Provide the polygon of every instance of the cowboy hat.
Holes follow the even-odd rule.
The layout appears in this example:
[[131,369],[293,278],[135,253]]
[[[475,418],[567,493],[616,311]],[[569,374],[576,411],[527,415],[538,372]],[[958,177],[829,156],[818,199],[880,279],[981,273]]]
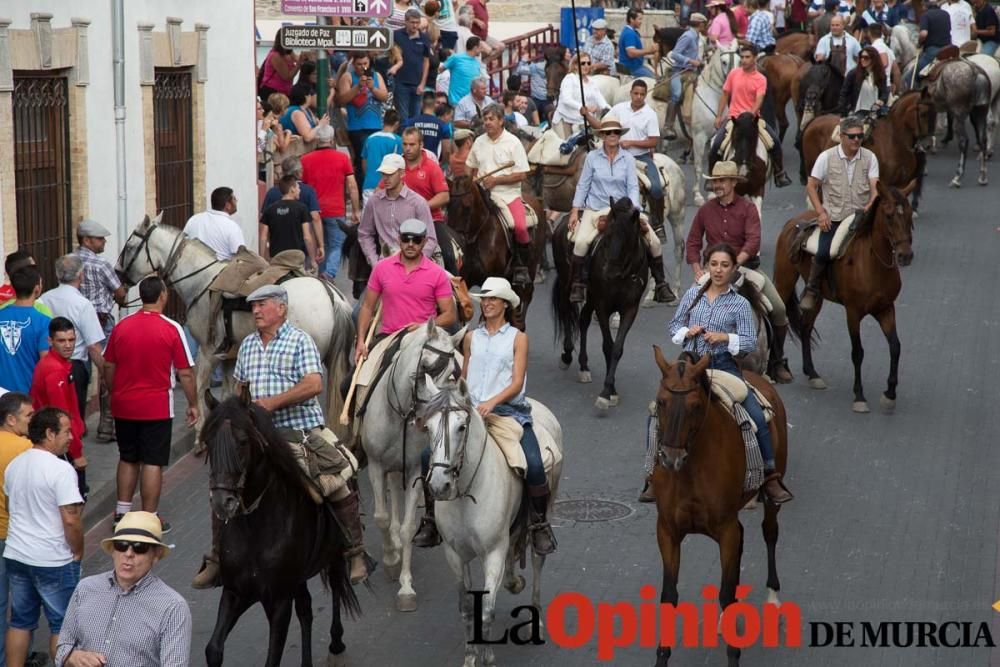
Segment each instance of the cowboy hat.
[[726,178],[730,178],[738,180],[745,180],[745,178],[739,175],[736,163],[732,161],[720,161],[715,164],[710,175],[705,176],[705,180],[717,180]]
[[479,300],[483,298],[498,298],[507,301],[513,308],[517,308],[520,303],[520,298],[513,290],[509,281],[500,277],[489,277],[483,283],[479,292],[470,292],[470,296],[475,300]]
[[605,117],[601,123],[600,127],[594,129],[596,133],[602,134],[610,130],[617,130],[624,134],[629,128],[623,126],[618,118],[610,114],[609,116]]
[[169,553],[172,546],[162,543],[162,525],[158,516],[149,512],[141,511],[131,511],[124,515],[115,528],[113,536],[102,540],[101,547],[108,554],[112,554],[114,541],[123,541],[145,543],[163,548],[161,559]]

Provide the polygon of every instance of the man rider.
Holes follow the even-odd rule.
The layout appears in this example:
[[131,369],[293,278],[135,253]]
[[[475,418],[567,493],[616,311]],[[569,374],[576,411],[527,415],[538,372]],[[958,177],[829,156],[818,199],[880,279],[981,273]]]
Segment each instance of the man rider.
[[918,78],[923,69],[933,61],[941,49],[951,44],[951,19],[948,12],[940,8],[937,0],[929,0],[925,12],[921,15],[919,23],[918,43],[921,49],[917,60],[916,71]]
[[[732,70],[727,77],[719,103],[715,125],[717,131],[712,144],[712,154],[717,155],[726,134],[726,111],[727,105],[729,110],[728,118],[734,120],[743,113],[748,112],[758,118],[767,92],[767,78],[757,70],[755,49],[748,45],[742,45],[739,50],[740,58],[740,67]],[[786,187],[792,183],[784,171],[781,142],[777,130],[768,122],[764,123],[773,145],[768,154],[771,160],[774,182],[777,187]]]
[[[840,145],[823,151],[815,162],[807,184],[807,196],[813,208],[817,211],[819,226],[822,231],[819,241],[819,249],[813,258],[809,277],[799,307],[805,312],[814,310],[818,304],[821,279],[830,260],[831,242],[839,224],[851,214],[858,214],[869,209],[876,198],[879,167],[876,155],[861,146],[864,134],[863,123],[855,118],[849,117],[840,122]],[[822,187],[822,201],[818,191]]]
[[814,58],[816,62],[828,61],[831,65],[837,68],[846,76],[853,70],[857,63],[857,59],[862,49],[861,44],[851,35],[845,31],[846,20],[840,16],[836,16],[831,19],[830,26],[830,33],[820,38],[815,49]]
[[668,140],[674,140],[678,137],[673,129],[677,113],[683,103],[683,87],[685,73],[694,73],[701,66],[700,53],[700,36],[705,30],[707,19],[703,14],[696,12],[690,16],[689,27],[678,39],[674,48],[670,53],[669,60],[671,64],[670,77],[670,94],[671,98],[666,113],[664,137]]

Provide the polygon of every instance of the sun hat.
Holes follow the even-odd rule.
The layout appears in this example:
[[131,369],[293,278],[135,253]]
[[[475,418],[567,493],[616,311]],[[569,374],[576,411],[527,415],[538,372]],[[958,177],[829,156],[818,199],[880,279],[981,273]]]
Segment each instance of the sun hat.
[[406,165],[402,156],[394,153],[390,153],[383,158],[377,171],[383,174],[392,174],[400,170],[404,170]]
[[105,227],[96,221],[90,219],[81,221],[78,227],[77,236],[82,237],[92,237],[105,238],[111,236],[111,232]]
[[251,292],[245,299],[249,303],[274,298],[283,298],[287,299],[287,292],[285,288],[279,285],[265,285]]
[[162,525],[158,516],[152,513],[143,511],[131,511],[124,515],[115,528],[113,536],[102,540],[101,547],[106,553],[111,554],[113,550],[113,542],[120,540],[145,543],[164,548],[162,556],[166,556],[172,547],[162,542]]
[[719,161],[714,166],[711,175],[705,176],[705,180],[717,180],[725,178],[730,178],[740,180],[746,180],[738,172],[738,168],[735,162],[731,161]]
[[623,126],[618,118],[612,115],[609,115],[604,118],[599,128],[595,128],[595,132],[602,134],[610,130],[617,130],[623,133],[627,132],[629,128]]
[[606,20],[602,18],[600,18],[592,22],[591,27],[593,29],[606,29],[608,26]]
[[520,303],[520,298],[513,290],[509,281],[501,277],[489,277],[483,283],[479,292],[470,292],[470,296],[475,300],[479,300],[483,298],[498,298],[507,301],[513,308],[517,308]]
[[399,229],[399,235],[409,234],[419,236],[423,236],[427,234],[427,225],[421,220],[415,218],[411,218],[402,222]]

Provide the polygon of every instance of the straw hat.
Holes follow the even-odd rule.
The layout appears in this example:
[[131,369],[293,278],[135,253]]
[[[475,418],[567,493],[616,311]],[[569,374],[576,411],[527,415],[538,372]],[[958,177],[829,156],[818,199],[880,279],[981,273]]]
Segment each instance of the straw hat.
[[627,132],[629,128],[623,126],[617,117],[610,115],[604,118],[599,128],[595,128],[595,132],[602,134],[610,130],[617,130],[623,133]]
[[485,297],[490,298],[498,298],[507,301],[513,308],[517,308],[520,303],[520,298],[513,290],[509,281],[500,277],[489,277],[483,283],[479,292],[470,292],[470,296],[475,300],[479,300]]
[[163,548],[163,552],[161,557],[165,557],[169,552],[172,546],[162,543],[162,524],[157,515],[143,511],[133,511],[125,514],[116,526],[113,536],[102,540],[101,547],[106,553],[111,554],[113,550],[113,542],[117,540],[145,543]]
[[715,164],[713,168],[710,176],[705,176],[705,180],[718,180],[726,178],[730,178],[738,180],[745,180],[745,178],[739,175],[736,163],[732,161],[720,161]]

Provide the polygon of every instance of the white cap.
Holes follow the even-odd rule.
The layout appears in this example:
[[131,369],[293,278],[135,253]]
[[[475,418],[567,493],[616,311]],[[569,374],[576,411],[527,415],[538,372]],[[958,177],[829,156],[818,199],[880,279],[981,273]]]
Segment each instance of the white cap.
[[427,225],[421,220],[415,218],[411,218],[402,222],[399,229],[400,235],[409,234],[420,236],[423,236],[427,234]]
[[605,19],[600,18],[592,22],[591,27],[593,29],[605,29],[608,27]]
[[379,172],[383,174],[392,174],[400,170],[405,169],[405,162],[402,156],[394,153],[392,153],[385,156],[377,170]]

